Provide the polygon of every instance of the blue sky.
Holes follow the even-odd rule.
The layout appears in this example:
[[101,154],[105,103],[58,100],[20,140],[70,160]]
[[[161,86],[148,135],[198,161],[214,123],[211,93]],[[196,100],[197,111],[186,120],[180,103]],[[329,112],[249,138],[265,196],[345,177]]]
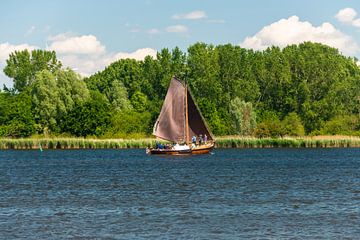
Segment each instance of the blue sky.
[[[37,48],[55,50],[63,63],[84,75],[88,75],[100,70],[113,61],[127,57],[141,59],[146,55],[156,56],[156,51],[177,46],[184,50],[190,45],[198,41],[215,44],[238,44],[243,47],[260,50],[272,45],[283,47],[288,44],[309,41],[321,42],[337,48],[346,55],[360,57],[360,0],[304,0],[300,1],[278,0],[227,0],[218,1],[210,0],[135,0],[129,1],[61,0],[12,0],[1,2],[0,15],[0,69],[2,73],[9,52],[26,48],[31,49]],[[0,72],[0,84],[6,83],[11,86],[11,82]]]

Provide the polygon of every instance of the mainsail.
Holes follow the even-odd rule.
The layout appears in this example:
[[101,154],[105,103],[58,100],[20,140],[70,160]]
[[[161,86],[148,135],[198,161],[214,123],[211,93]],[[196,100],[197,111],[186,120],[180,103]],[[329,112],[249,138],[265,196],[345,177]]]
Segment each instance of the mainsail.
[[169,88],[162,107],[161,111],[157,120],[154,126],[153,133],[156,136],[160,138],[174,142],[181,142],[185,140],[185,88],[181,82],[175,78],[173,78],[170,83]]
[[[181,81],[174,77],[171,81],[169,87],[165,100],[158,118],[154,125],[153,134],[158,137],[167,140],[174,142],[185,142],[190,137],[194,135],[199,136],[200,134],[208,136],[208,140],[213,140],[212,134],[208,129],[201,114],[196,105],[190,93]],[[188,127],[186,127],[186,111],[188,111]],[[188,106],[186,108],[186,102]]]

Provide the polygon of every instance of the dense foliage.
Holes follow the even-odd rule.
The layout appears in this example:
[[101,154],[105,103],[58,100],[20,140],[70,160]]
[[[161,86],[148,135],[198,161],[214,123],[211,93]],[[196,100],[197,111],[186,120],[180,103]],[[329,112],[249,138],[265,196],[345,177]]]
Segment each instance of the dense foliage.
[[276,47],[269,48],[264,51],[255,51],[228,44],[216,46],[201,43],[197,43],[189,47],[186,54],[178,48],[172,50],[162,49],[155,59],[148,56],[142,61],[123,59],[116,61],[102,71],[84,79],[69,69],[62,69],[55,53],[41,50],[15,52],[11,54],[4,70],[5,74],[14,80],[14,88],[0,92],[0,136],[22,137],[37,133],[59,135],[118,137],[150,135],[159,112],[172,76],[176,76],[187,81],[196,102],[208,124],[215,135],[254,135],[259,137],[294,136],[332,134],[360,135],[360,71],[356,59],[343,56],[336,49],[317,43],[306,42],[302,44],[289,46],[283,49]]

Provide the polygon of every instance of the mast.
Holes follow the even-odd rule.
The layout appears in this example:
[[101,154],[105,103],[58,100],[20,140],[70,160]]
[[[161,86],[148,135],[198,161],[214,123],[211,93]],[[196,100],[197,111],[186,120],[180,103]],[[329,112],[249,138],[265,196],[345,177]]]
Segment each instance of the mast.
[[188,97],[187,82],[185,82],[185,131],[186,145],[187,145],[191,144],[189,142],[189,125],[188,118],[189,120],[188,113]]

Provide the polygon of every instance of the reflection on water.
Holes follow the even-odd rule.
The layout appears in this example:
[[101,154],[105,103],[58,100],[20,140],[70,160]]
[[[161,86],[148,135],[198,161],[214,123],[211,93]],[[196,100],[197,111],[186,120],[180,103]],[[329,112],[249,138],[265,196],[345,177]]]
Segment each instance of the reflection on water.
[[0,238],[7,239],[21,238],[30,239],[75,238],[92,239],[167,238],[228,239],[251,238],[312,238],[326,239],[349,238],[354,239],[360,237],[360,149],[248,149],[244,150],[216,150],[214,155],[175,157],[146,156],[143,150],[108,150],[4,151],[0,151]]

